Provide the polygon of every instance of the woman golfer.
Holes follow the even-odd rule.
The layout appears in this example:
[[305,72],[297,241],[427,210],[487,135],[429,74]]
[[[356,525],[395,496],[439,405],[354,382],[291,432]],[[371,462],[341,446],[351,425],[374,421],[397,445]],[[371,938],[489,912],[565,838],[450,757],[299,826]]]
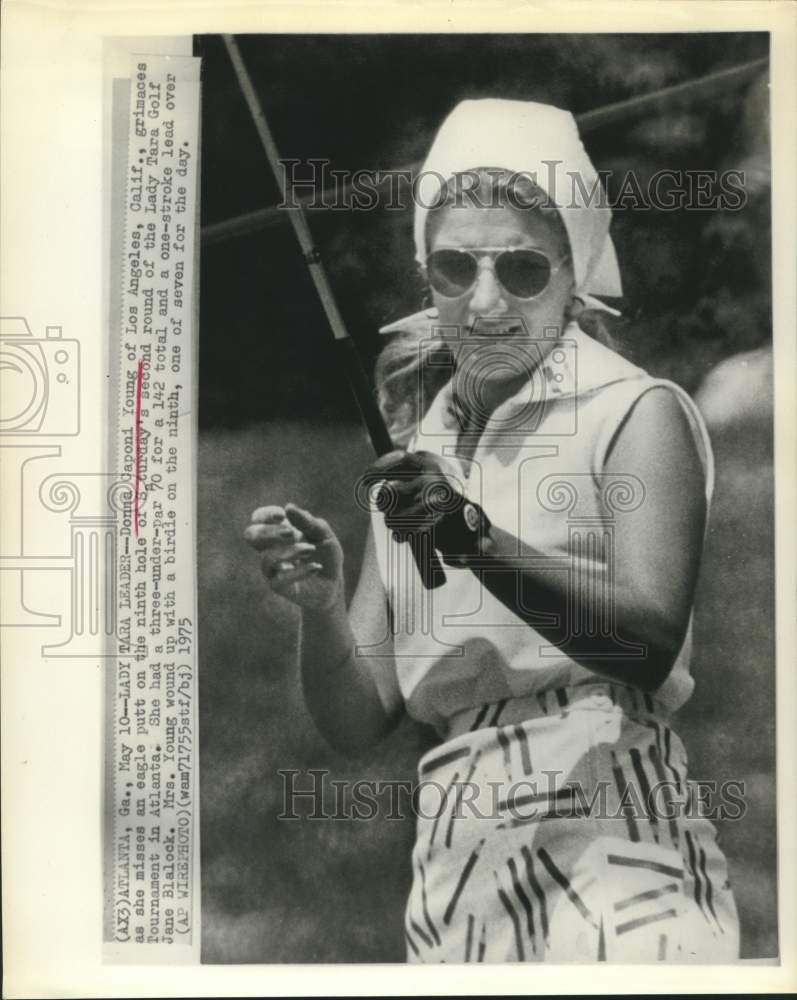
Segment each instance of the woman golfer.
[[691,399],[671,382],[653,379],[578,326],[595,328],[604,297],[622,294],[604,194],[569,113],[537,103],[484,100],[460,103],[439,129],[416,190],[415,243],[434,306],[387,329],[395,335],[378,366],[380,402],[399,450],[381,459],[363,480],[359,499],[370,504],[373,525],[352,607],[345,609],[342,547],[328,522],[294,505],[259,508],[246,532],[272,588],[302,608],[301,666],[304,695],[320,731],[335,747],[361,752],[389,733],[403,711],[437,728],[443,742],[420,760],[417,831],[405,928],[409,961],[675,961],[724,962],[738,957],[738,919],[715,829],[687,797],[685,752],[669,721],[690,695],[691,610],[712,486],[712,456],[704,425]]

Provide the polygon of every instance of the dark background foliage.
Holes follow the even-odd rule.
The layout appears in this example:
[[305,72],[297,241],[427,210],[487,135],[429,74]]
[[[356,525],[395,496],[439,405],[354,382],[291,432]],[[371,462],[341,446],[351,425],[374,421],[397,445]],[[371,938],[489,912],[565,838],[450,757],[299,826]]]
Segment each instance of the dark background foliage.
[[[314,732],[297,687],[295,608],[267,594],[256,561],[240,537],[254,506],[292,499],[328,517],[343,538],[349,587],[355,582],[366,527],[350,500],[353,482],[371,458],[348,388],[339,375],[322,312],[289,225],[205,245],[201,255],[199,548],[201,761],[204,952],[205,961],[402,961],[402,906],[408,885],[412,820],[280,822],[282,784],[277,768],[330,768],[332,778],[408,778],[431,734],[409,722],[364,761],[349,761],[333,753]],[[741,212],[617,210],[613,227],[625,288],[624,320],[615,331],[624,354],[695,392],[711,371],[712,434],[717,458],[717,490],[696,608],[695,695],[680,721],[696,778],[746,780],[748,816],[720,829],[740,905],[745,956],[775,955],[773,566],[771,419],[766,385],[731,378],[742,369],[717,363],[771,342],[770,257],[766,77],[743,85],[586,135],[585,143],[598,169],[612,171],[609,188],[630,169],[644,182],[655,170],[746,170],[748,198]],[[239,40],[283,158],[328,158],[334,170],[405,168],[422,158],[441,119],[462,97],[493,96],[539,100],[583,112],[767,55],[768,37],[760,34],[627,35],[251,36]],[[423,289],[414,271],[411,211],[312,212],[311,223],[344,319],[369,365],[381,346],[377,327],[420,307]],[[197,38],[203,62],[202,224],[206,227],[280,200],[220,38]],[[758,412],[734,423],[750,392],[760,395]]]
[[[283,158],[329,158],[333,170],[399,168],[422,159],[441,120],[458,100],[479,95],[552,102],[576,114],[766,55],[769,40],[762,34],[686,34],[682,35],[388,36],[276,36],[243,38],[240,44]],[[354,418],[349,392],[336,373],[325,320],[288,224],[211,246],[202,254],[201,419],[204,426],[231,426],[278,416]],[[768,199],[754,194],[741,214],[704,211],[617,211],[613,229],[627,296],[627,345],[641,363],[666,369],[691,389],[721,356],[769,342]],[[344,319],[366,357],[380,349],[378,326],[420,307],[422,290],[413,265],[412,212],[313,212],[312,223]],[[749,88],[729,88],[727,92],[654,116],[589,133],[584,142],[598,169],[611,171],[610,191],[632,169],[643,185],[656,170],[718,170],[741,167],[767,108],[745,101]],[[202,220],[205,225],[277,203],[280,199],[220,38],[202,38],[198,49],[205,59],[203,101]]]

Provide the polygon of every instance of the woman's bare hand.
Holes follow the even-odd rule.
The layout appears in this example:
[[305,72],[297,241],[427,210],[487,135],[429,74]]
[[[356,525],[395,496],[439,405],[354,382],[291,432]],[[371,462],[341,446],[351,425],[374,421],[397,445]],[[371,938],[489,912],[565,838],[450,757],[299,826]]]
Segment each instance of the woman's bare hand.
[[274,591],[306,610],[321,611],[330,610],[343,593],[343,552],[339,541],[328,523],[289,502],[285,507],[267,506],[256,509],[244,534],[245,540],[261,554],[261,568],[264,576]]

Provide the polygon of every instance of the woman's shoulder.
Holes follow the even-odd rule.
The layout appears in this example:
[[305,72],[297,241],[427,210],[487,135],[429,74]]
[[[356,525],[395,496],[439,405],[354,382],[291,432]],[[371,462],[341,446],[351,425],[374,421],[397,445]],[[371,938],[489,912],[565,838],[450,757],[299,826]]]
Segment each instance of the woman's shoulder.
[[621,386],[625,383],[639,384],[652,379],[648,372],[625,357],[617,351],[586,333],[577,324],[573,323],[565,329],[562,340],[569,356],[567,362],[572,368],[573,393],[580,396],[595,393],[610,386]]

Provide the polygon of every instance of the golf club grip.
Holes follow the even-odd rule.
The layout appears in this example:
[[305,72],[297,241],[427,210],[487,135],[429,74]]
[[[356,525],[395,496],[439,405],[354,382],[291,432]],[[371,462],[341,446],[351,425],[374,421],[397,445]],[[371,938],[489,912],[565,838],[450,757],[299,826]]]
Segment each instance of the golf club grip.
[[446,575],[441,562],[433,546],[431,532],[412,532],[407,539],[424,586],[428,590],[436,589],[446,583]]
[[[378,456],[389,453],[394,447],[383,418],[372,392],[358,353],[350,338],[337,341],[339,355],[373,446]],[[433,546],[431,536],[428,532],[412,533],[409,540],[414,559],[423,583],[426,589],[434,589],[446,583],[445,572]]]

